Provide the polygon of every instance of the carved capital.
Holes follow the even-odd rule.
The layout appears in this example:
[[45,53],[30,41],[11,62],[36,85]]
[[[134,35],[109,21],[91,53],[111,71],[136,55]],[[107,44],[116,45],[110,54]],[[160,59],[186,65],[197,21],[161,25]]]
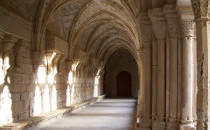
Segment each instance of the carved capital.
[[194,14],[195,15],[195,19],[198,19],[203,17],[207,17],[208,13],[208,0],[191,0],[192,5]]
[[182,36],[185,37],[193,37],[194,35],[195,23],[192,17],[190,15],[189,17],[185,16],[187,17],[182,17],[181,20],[181,24]]

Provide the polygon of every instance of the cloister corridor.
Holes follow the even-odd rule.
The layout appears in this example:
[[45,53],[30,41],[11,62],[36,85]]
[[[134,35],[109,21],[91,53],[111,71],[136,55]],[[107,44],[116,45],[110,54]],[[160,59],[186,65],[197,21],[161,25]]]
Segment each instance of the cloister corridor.
[[210,130],[210,0],[0,0],[0,130],[49,129],[86,129],[90,130],[99,129],[110,130],[114,129],[121,130]]

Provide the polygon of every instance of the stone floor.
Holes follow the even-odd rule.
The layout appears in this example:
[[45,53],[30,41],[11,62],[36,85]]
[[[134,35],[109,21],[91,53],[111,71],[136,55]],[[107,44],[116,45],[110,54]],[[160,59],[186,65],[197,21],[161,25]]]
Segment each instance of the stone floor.
[[65,116],[61,118],[54,120],[42,123],[34,127],[28,129],[31,130],[134,130],[135,124],[135,115],[136,101],[133,99],[106,99],[104,100],[96,103],[85,108],[81,110],[76,111],[72,113],[69,113]]

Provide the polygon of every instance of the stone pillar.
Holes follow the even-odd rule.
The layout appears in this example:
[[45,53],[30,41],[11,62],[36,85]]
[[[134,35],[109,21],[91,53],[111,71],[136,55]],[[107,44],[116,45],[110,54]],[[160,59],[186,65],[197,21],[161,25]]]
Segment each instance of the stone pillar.
[[152,69],[151,64],[152,57],[151,53],[152,49],[152,30],[150,21],[148,15],[145,13],[143,13],[139,15],[139,19],[140,35],[141,44],[140,53],[139,51],[141,65],[140,72],[140,85],[141,87],[140,92],[141,102],[143,106],[139,109],[143,109],[144,110],[139,110],[143,112],[141,113],[140,114],[140,129],[147,129],[151,128],[151,124],[152,108],[152,91],[151,70]]
[[152,45],[152,119],[155,120],[157,115],[157,40],[156,42],[154,38],[153,40]]
[[22,65],[23,68],[23,60],[21,56],[23,55],[25,50],[29,49],[29,42],[22,40],[18,40],[18,41],[15,45],[15,50],[14,48],[15,52],[15,67],[16,71],[21,71],[18,69],[20,69]]
[[193,116],[192,112],[193,108],[193,88],[194,76],[193,53],[193,44],[194,38],[193,40],[194,34],[194,26],[193,17],[191,16],[183,16],[185,15],[181,16],[182,37],[182,84],[181,93],[182,91],[181,98],[182,103],[181,110],[181,119],[180,130],[191,130],[195,129],[193,122]]
[[157,40],[157,62],[157,118],[153,123],[153,129],[164,130],[165,128],[165,110],[166,105],[165,92],[165,78],[166,80],[165,73],[165,56],[166,50],[165,52],[166,42],[166,25],[164,16],[162,8],[157,8],[150,11],[149,14],[152,25],[153,30],[155,35],[155,37]]
[[203,129],[210,129],[210,120],[209,122],[210,116],[210,90],[209,86],[210,80],[210,70],[209,66],[210,62],[209,56],[210,58],[210,51],[209,53],[210,47],[210,40],[209,42],[210,34],[210,24],[207,18],[201,18],[194,20],[196,21],[197,39],[197,68],[197,83],[198,87],[197,106],[197,113],[198,123],[197,128],[198,130]]
[[166,5],[164,9],[164,11],[167,23],[167,26],[169,34],[170,54],[170,63],[169,82],[169,117],[167,125],[167,129],[172,130],[176,130],[177,128],[177,120],[178,94],[178,38],[179,30],[177,14],[176,10],[175,10],[173,5]]
[[140,130],[143,129],[149,129],[151,126],[151,91],[151,44],[144,44],[142,47],[142,48],[139,53],[141,61],[141,66],[140,81],[141,85],[140,94],[140,103],[141,107],[139,108],[140,110]]
[[210,47],[210,37],[209,8],[209,1],[207,0],[191,0],[195,18],[197,35],[197,86],[198,90],[197,97],[197,129],[200,130],[204,130],[210,129],[210,83],[210,70],[209,66],[210,62],[210,51],[209,53]]
[[[6,71],[5,79],[11,79],[9,80],[5,80],[4,87],[8,86],[7,87],[9,88],[9,92],[11,95],[11,100],[12,102],[11,109],[7,111],[11,111],[10,110],[12,111],[12,115],[13,121],[17,121],[18,119],[18,115],[17,117],[16,111],[20,111],[21,109],[21,111],[24,109],[16,107],[20,104],[16,104],[16,100],[12,97],[14,96],[13,91],[17,89],[14,87],[13,78],[11,77],[14,77],[14,65],[15,59],[14,61],[14,56],[13,52],[16,41],[17,43],[17,38],[16,38],[11,35],[6,35],[2,41],[3,52],[3,56],[2,56],[4,61],[3,66],[4,71]],[[19,109],[14,109],[14,108],[18,108]],[[17,76],[16,78],[18,78]]]

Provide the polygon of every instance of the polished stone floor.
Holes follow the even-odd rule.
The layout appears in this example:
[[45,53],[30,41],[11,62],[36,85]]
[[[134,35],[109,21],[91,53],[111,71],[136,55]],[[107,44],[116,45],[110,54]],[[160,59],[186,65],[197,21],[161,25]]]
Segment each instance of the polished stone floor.
[[32,128],[29,129],[32,130],[134,130],[135,124],[135,118],[136,100],[132,99],[106,99],[104,100],[88,106],[86,108],[70,113],[65,116],[61,118],[43,123],[40,124]]

